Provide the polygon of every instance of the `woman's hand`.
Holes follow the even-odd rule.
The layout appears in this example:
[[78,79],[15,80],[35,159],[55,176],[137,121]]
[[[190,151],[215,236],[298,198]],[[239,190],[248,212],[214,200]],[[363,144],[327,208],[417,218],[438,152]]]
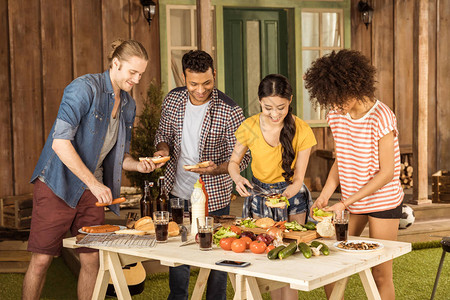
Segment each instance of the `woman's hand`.
[[233,179],[236,185],[236,191],[243,197],[248,197],[252,195],[247,191],[247,190],[245,186],[247,186],[253,189],[253,187],[247,179],[239,175],[239,177],[235,180]]
[[310,215],[312,216],[314,212],[313,213],[313,209],[317,207],[317,208],[321,209],[326,207],[328,204],[328,198],[321,196],[319,196],[313,204],[310,209]]
[[301,189],[297,187],[293,184],[292,184],[288,186],[282,194],[282,196],[284,196],[288,199],[289,199],[295,196],[300,190]]

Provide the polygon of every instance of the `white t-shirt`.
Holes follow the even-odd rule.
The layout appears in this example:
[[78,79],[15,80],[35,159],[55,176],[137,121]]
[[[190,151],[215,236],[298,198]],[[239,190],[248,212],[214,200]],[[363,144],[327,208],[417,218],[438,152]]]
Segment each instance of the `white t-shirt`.
[[193,190],[195,182],[199,179],[199,174],[192,172],[185,171],[182,165],[194,165],[198,163],[200,159],[199,154],[199,147],[202,124],[209,104],[209,102],[202,105],[193,105],[190,100],[186,103],[185,115],[183,123],[181,146],[181,150],[177,164],[177,169],[176,169],[174,186],[171,192],[174,196],[185,199],[189,199]]

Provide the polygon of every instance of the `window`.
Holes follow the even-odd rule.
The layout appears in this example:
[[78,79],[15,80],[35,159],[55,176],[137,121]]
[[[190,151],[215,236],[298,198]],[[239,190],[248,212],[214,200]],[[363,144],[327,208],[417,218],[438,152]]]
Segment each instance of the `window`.
[[[168,59],[167,68],[168,79],[167,77],[168,89],[169,91],[175,87],[184,86],[182,74],[182,65],[181,61],[184,54],[192,50],[197,50],[197,24],[196,5],[166,5],[167,23],[167,55]],[[215,62],[215,53],[211,53]],[[215,20],[213,18],[213,24],[215,24]]]
[[[312,62],[318,58],[335,50],[339,50],[344,48],[343,31],[343,12],[340,10],[302,10],[302,60],[302,70],[304,74],[310,66]],[[315,109],[310,101],[308,92],[303,85],[303,120],[323,120],[325,117],[325,112],[319,108]]]

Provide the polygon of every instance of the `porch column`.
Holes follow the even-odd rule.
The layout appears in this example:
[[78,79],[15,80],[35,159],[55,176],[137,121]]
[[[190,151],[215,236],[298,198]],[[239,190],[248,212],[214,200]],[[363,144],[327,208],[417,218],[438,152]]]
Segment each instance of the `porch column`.
[[413,123],[415,127],[413,131],[413,164],[414,168],[413,179],[413,204],[428,204],[432,202],[428,198],[428,154],[427,156],[428,141],[427,137],[428,133],[428,67],[429,60],[428,53],[429,0],[421,0],[415,3],[415,14],[417,22],[414,22],[414,82],[413,105]]
[[211,8],[211,0],[196,0],[197,14],[197,39],[198,49],[204,51],[208,53],[212,56],[213,40],[213,26]]

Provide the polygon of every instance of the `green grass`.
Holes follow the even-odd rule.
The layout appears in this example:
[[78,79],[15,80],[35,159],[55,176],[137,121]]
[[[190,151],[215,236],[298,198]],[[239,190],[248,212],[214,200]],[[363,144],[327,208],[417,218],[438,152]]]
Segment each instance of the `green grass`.
[[[430,249],[415,250],[394,260],[394,281],[397,299],[412,300],[421,300],[430,298],[442,250],[441,248],[428,248]],[[66,266],[61,258],[56,258],[49,269],[46,282],[41,299],[76,299],[76,279]],[[168,275],[164,273],[148,275],[144,292],[140,295],[133,296],[133,299],[167,299],[168,293]],[[24,274],[0,274],[0,300],[21,299],[21,288]],[[435,299],[440,300],[450,300],[450,254],[447,254],[444,263]],[[349,280],[345,294],[345,300],[361,300],[366,298],[359,276],[354,275]],[[319,288],[310,292],[299,292],[299,299],[315,300],[320,299],[326,299],[323,289]],[[190,292],[192,292],[199,271],[192,271],[190,283]],[[230,282],[227,291],[227,299],[233,299],[233,292]],[[269,294],[264,294],[263,299],[270,299]]]

